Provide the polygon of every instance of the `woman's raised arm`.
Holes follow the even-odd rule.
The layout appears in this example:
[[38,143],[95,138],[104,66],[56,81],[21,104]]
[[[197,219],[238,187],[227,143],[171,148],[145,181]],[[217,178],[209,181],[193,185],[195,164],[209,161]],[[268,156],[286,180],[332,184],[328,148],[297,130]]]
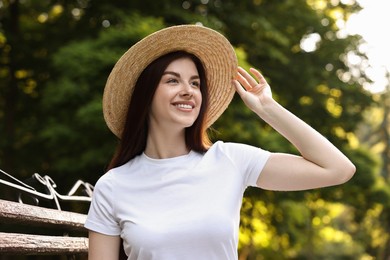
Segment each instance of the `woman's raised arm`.
[[301,154],[301,156],[282,153],[273,153],[270,157],[258,179],[257,185],[262,188],[272,190],[303,190],[335,185],[341,184],[349,180],[354,174],[356,169],[352,162],[338,149],[323,136],[307,124],[284,108],[273,99],[270,87],[259,71],[252,69],[250,71],[256,78],[252,77],[248,72],[239,67],[237,79],[235,82],[236,90],[248,107],[267,123],[293,144]]

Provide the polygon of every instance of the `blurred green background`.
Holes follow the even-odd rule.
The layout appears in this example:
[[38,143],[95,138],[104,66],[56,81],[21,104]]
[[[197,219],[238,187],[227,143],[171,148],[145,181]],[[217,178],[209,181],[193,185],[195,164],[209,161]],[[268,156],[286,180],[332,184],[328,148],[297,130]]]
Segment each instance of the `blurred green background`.
[[[102,116],[101,98],[106,79],[117,59],[133,44],[148,34],[165,27],[178,24],[202,24],[220,31],[229,39],[236,49],[240,65],[246,68],[253,66],[261,70],[271,85],[275,99],[288,109],[318,130],[348,155],[358,168],[352,181],[340,186],[300,192],[272,192],[252,188],[247,191],[243,204],[239,246],[240,259],[390,259],[390,131],[389,126],[390,98],[388,92],[373,94],[362,87],[371,80],[365,74],[367,56],[358,48],[363,42],[361,36],[340,34],[339,24],[361,8],[355,1],[293,0],[274,1],[268,0],[168,0],[160,1],[144,0],[118,1],[67,0],[0,0],[0,168],[21,180],[28,178],[35,172],[52,177],[57,184],[59,193],[66,193],[79,178],[92,184],[103,174],[118,141],[106,126]],[[295,149],[278,134],[247,109],[237,95],[225,114],[213,125],[212,139],[248,143],[272,151],[296,153]],[[348,60],[349,55],[360,57],[360,63],[351,64]],[[0,187],[2,196],[8,196],[9,192]],[[49,259],[42,257],[28,259]]]

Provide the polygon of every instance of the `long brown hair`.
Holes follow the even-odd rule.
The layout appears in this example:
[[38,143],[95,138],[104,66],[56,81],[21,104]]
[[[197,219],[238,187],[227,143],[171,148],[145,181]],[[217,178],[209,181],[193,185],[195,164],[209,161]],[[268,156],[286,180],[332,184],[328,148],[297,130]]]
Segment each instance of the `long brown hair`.
[[199,115],[194,124],[186,129],[185,134],[185,139],[187,147],[191,150],[199,152],[205,152],[210,146],[211,142],[207,134],[207,127],[205,124],[205,120],[209,102],[206,75],[202,62],[194,55],[183,51],[179,51],[166,54],[155,60],[146,67],[137,80],[128,109],[125,123],[121,138],[115,153],[109,165],[107,170],[120,166],[142,153],[145,149],[148,132],[148,119],[151,105],[154,94],[163,74],[170,63],[181,58],[188,57],[195,63],[200,79],[202,102]]

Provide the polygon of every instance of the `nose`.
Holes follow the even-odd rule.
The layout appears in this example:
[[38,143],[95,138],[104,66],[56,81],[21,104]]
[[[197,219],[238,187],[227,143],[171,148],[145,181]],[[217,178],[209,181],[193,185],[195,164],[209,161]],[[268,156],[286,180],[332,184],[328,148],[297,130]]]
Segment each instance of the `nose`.
[[194,91],[192,86],[189,84],[183,84],[183,87],[180,93],[181,96],[186,97],[192,97],[193,95],[193,91]]

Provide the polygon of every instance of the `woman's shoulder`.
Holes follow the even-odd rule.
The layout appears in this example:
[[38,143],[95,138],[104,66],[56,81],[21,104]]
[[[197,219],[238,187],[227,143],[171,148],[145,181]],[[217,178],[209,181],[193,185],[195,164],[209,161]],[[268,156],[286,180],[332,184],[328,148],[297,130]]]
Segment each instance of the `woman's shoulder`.
[[226,148],[235,144],[238,144],[236,143],[230,142],[226,142],[221,140],[217,140],[219,141],[214,142],[210,148],[211,149],[222,149]]
[[251,149],[256,148],[254,149],[259,149],[259,148],[248,144],[233,142],[227,142],[220,140],[218,140],[212,145],[210,149],[221,150],[229,151],[234,150],[240,150]]
[[102,174],[98,179],[95,185],[94,186],[94,190],[99,189],[109,189],[110,186],[112,186],[112,182],[114,181],[114,177],[115,177],[113,169],[110,170]]
[[208,152],[212,153],[223,154],[229,157],[242,157],[255,155],[258,156],[268,156],[270,152],[259,147],[248,144],[235,142],[216,141],[211,147]]
[[122,165],[112,168],[103,174],[98,180],[96,184],[107,185],[112,185],[115,183],[121,182],[127,179],[132,177],[133,174],[137,172],[142,165],[143,161],[142,160],[142,156],[137,156],[134,158]]
[[101,175],[97,181],[95,186],[104,185],[110,185],[120,176],[122,172],[124,172],[127,167],[127,162],[126,164],[110,169]]
[[213,154],[219,156],[224,156],[228,155],[228,156],[237,152],[239,153],[242,147],[242,144],[238,143],[221,141],[222,140],[218,140],[210,147],[206,154],[210,154],[209,155]]

